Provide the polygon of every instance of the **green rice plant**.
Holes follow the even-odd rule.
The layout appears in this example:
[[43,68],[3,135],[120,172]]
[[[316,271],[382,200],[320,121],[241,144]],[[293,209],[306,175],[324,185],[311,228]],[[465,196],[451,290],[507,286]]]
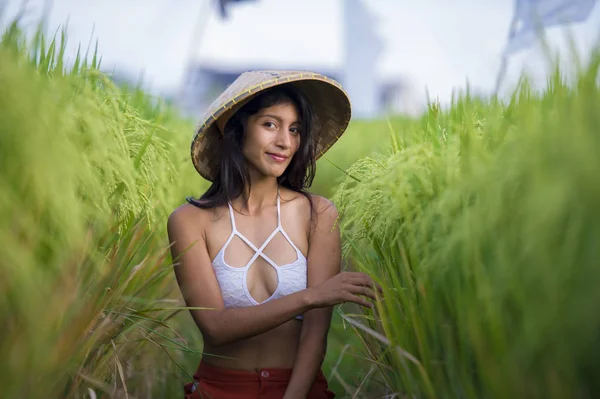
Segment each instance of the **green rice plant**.
[[181,317],[181,302],[173,281],[164,221],[168,212],[205,184],[183,160],[189,147],[189,132],[194,126],[170,109],[133,91],[124,91],[98,70],[99,61],[94,54],[91,62],[79,55],[68,69],[64,61],[65,36],[56,37],[48,43],[39,33],[30,44],[14,22],[4,33],[0,45],[0,232],[0,286],[3,294],[0,300],[0,350],[4,360],[0,365],[0,385],[4,397],[80,397],[92,390],[99,396],[126,397],[171,396],[181,394],[181,374],[190,368],[187,359],[202,347],[194,334],[181,334],[173,325],[189,332],[189,320]]
[[390,130],[401,130],[405,126],[414,123],[412,119],[401,116],[392,116],[386,119],[352,121],[347,130],[327,153],[317,161],[317,169],[315,179],[309,191],[329,198],[335,193],[335,189],[347,175],[347,169],[358,159],[384,150],[391,145],[391,137]]
[[375,312],[343,315],[364,341],[364,350],[375,366],[372,379],[385,383],[379,394],[416,398],[591,398],[600,395],[600,362],[597,349],[600,344],[600,267],[600,186],[598,178],[600,174],[600,90],[598,86],[599,52],[570,86],[557,69],[542,94],[533,93],[525,80],[506,105],[494,98],[487,100],[472,98],[468,92],[456,99],[447,111],[432,103],[427,116],[395,134],[394,144],[388,153],[366,158],[354,164],[334,198],[340,209],[346,254],[358,268],[371,274],[385,289]]

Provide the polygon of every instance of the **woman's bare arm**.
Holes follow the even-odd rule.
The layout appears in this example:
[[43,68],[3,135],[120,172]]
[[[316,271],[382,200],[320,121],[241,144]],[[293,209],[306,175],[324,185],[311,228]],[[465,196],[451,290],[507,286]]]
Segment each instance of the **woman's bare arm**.
[[[327,337],[330,326],[333,307],[324,307],[310,310],[304,314],[304,318],[298,350],[291,378],[286,390],[285,399],[298,398],[306,398],[315,380],[317,373],[321,367],[326,353]],[[337,223],[338,214],[334,204],[323,198],[314,196],[317,218],[315,230],[310,237],[308,259],[308,287],[314,287],[321,284],[340,273],[341,258],[340,241],[340,232]]]
[[[191,310],[192,317],[202,332],[204,340],[213,346],[218,346],[255,336],[273,329],[298,315],[306,312],[314,307],[310,290],[303,290],[256,306],[225,309],[222,297],[211,263],[202,229],[198,227],[197,221],[202,219],[198,210],[187,204],[180,207],[171,214],[167,224],[175,273],[181,292],[188,307],[212,308],[208,310]],[[192,225],[192,220],[197,222]]]

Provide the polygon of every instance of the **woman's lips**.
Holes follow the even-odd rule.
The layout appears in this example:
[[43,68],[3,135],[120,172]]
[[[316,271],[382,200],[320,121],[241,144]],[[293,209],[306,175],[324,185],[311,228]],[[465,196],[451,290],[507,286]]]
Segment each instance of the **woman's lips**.
[[267,155],[268,155],[277,162],[281,162],[279,163],[286,161],[287,157],[282,155],[277,154],[267,153]]

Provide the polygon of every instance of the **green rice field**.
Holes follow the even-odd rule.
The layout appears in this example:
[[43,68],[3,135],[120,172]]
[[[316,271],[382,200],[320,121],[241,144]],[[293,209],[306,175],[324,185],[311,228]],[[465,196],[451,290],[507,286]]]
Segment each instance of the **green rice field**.
[[[346,267],[370,273],[385,289],[375,311],[368,312],[346,305],[336,308],[323,370],[338,398],[588,398],[600,397],[600,98],[598,52],[569,85],[557,69],[542,93],[532,90],[525,79],[508,101],[459,94],[447,110],[432,102],[423,116],[352,122],[348,131],[317,165],[317,177],[311,191],[332,198],[340,211]],[[190,195],[196,196],[208,187],[191,165],[189,147],[196,121],[185,119],[173,108],[138,89],[117,86],[100,68],[100,54],[82,49],[74,63],[65,64],[65,35],[47,38],[38,33],[28,41],[15,23],[4,31],[0,45],[0,287],[0,396],[4,398],[181,398],[183,383],[190,380],[202,352],[201,337],[181,299],[173,274],[166,233],[166,217]]]

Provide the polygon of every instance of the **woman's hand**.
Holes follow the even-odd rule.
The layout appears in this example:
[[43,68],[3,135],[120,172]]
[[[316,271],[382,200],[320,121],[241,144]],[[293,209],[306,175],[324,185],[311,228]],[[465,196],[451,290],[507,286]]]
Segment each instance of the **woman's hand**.
[[382,289],[380,285],[375,283],[367,274],[356,272],[341,272],[323,283],[317,286],[308,289],[310,306],[316,308],[327,307],[346,302],[352,302],[366,307],[373,308],[373,304],[364,297],[376,300],[375,288],[382,294]]

